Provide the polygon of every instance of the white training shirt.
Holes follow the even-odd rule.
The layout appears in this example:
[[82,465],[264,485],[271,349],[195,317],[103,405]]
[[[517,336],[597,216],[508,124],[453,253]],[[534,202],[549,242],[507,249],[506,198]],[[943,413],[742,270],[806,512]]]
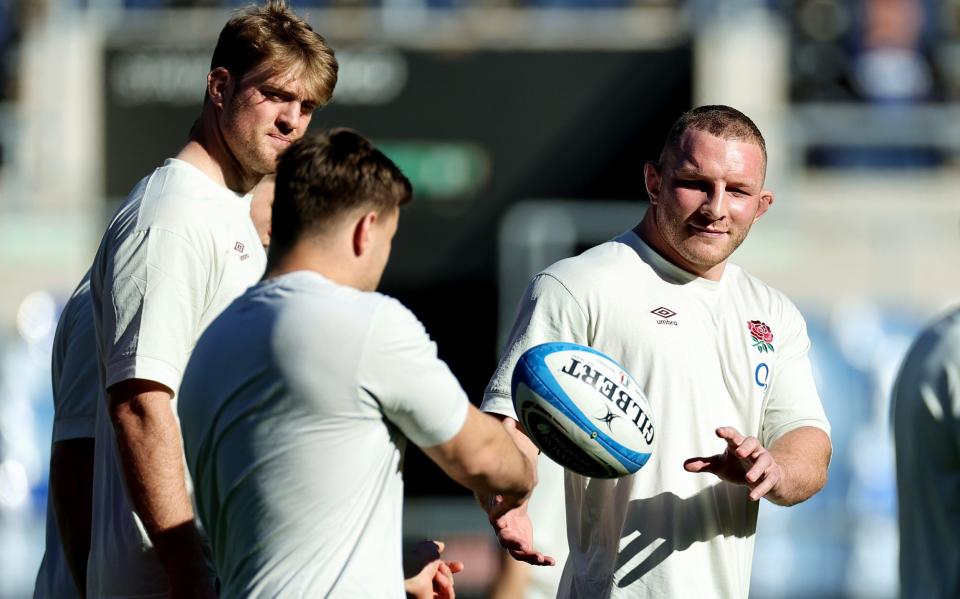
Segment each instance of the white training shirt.
[[224,597],[404,597],[401,555],[402,459],[406,438],[422,447],[434,446],[453,438],[464,425],[469,402],[454,376],[437,356],[436,347],[414,315],[392,298],[339,285],[314,272],[298,271],[264,281],[233,303],[207,330],[197,344],[182,384],[179,408],[188,466],[195,482],[198,511],[211,540]]
[[[162,383],[176,393],[191,350],[202,331],[226,306],[262,276],[267,258],[249,215],[251,195],[238,195],[213,181],[193,165],[170,158],[163,165],[140,182],[117,211],[102,240],[91,270],[91,291],[98,346],[101,390],[133,377]],[[128,500],[105,396],[98,402],[91,551],[88,564],[88,595],[92,597],[166,597],[168,581],[144,528]],[[171,408],[176,411],[176,397]]]
[[[510,388],[512,372],[519,357],[527,348],[548,341],[568,341],[592,346],[620,362],[637,380],[650,401],[657,434],[655,449],[648,463],[637,474],[614,480],[591,479],[566,473],[567,525],[570,551],[557,597],[592,599],[630,597],[747,597],[758,505],[748,499],[749,488],[720,481],[715,475],[686,473],[682,465],[687,458],[721,453],[727,445],[714,432],[718,426],[733,426],[746,435],[756,435],[766,447],[789,430],[808,425],[830,432],[811,374],[805,323],[795,307],[783,295],[729,263],[720,281],[701,279],[671,264],[629,231],[576,257],[560,261],[534,277],[525,294],[505,353],[486,391],[482,409],[514,417]],[[752,336],[750,320],[769,326],[763,345]]]
[[[90,300],[88,271],[62,310],[53,342],[51,371],[54,408],[53,429],[51,445],[68,440],[94,437],[99,381],[97,371],[95,335]],[[81,597],[66,562],[56,520],[52,497],[48,496],[46,519],[46,540],[45,551],[36,580],[34,592],[34,599],[53,599]]]
[[960,451],[960,309],[929,326],[915,342],[904,361],[893,391],[893,425],[895,438],[900,540],[900,574],[901,596],[905,598],[954,598],[960,596]]

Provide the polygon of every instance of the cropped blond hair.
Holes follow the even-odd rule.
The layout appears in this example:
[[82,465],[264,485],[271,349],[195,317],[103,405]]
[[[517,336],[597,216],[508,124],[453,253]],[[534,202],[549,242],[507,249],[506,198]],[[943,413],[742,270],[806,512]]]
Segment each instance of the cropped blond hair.
[[253,6],[237,11],[221,31],[211,62],[211,71],[220,67],[225,68],[234,77],[239,79],[248,72],[262,65],[268,65],[270,75],[292,72],[302,80],[309,99],[320,105],[326,104],[332,97],[338,74],[338,64],[333,51],[322,36],[316,32],[308,23],[289,9],[284,0],[269,0],[262,6]]

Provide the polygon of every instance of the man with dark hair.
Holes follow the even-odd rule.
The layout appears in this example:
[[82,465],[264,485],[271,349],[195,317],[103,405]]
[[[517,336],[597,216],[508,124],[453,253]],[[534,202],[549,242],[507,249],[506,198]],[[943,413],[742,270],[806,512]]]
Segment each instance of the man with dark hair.
[[[510,396],[511,373],[520,355],[528,348],[546,341],[568,341],[592,346],[614,357],[637,379],[650,401],[658,432],[657,445],[649,461],[639,473],[616,480],[598,480],[566,472],[567,531],[570,551],[560,585],[558,597],[747,597],[759,498],[765,497],[780,505],[792,505],[813,496],[825,483],[831,450],[828,425],[812,378],[804,319],[786,297],[726,261],[773,202],[773,194],[764,188],[765,148],[760,132],[748,117],[727,106],[703,106],[684,114],[669,134],[659,162],[648,162],[643,172],[650,205],[638,226],[576,257],[560,261],[535,276],[527,289],[503,357],[486,391],[482,410],[501,415],[511,428],[517,426]],[[536,550],[525,504],[504,514],[490,515],[501,542],[516,559],[542,565],[554,561]],[[528,439],[523,446],[534,457],[538,451]],[[481,496],[481,503],[495,509],[497,501]]]
[[265,253],[250,218],[250,192],[264,176],[274,172],[278,155],[305,132],[314,110],[329,101],[337,78],[337,62],[323,38],[279,0],[269,0],[265,6],[247,8],[231,18],[221,33],[207,79],[205,102],[184,148],[138,184],[112,218],[91,268],[90,288],[98,349],[100,384],[105,393],[97,414],[91,547],[88,564],[87,595],[97,597],[212,596],[214,576],[203,537],[195,523],[175,406],[182,373],[197,337],[212,320],[263,273]]
[[[198,512],[209,533],[225,596],[403,597],[404,583],[401,565],[402,457],[407,438],[415,443],[451,477],[476,492],[502,495],[505,510],[529,496],[535,480],[534,468],[496,420],[474,409],[416,317],[396,300],[375,292],[387,262],[402,205],[411,199],[410,183],[397,167],[364,138],[347,129],[299,140],[283,155],[278,168],[272,223],[273,232],[266,277],[229,306],[200,337],[183,378],[179,406],[187,462],[195,484]],[[421,596],[424,592],[407,586],[407,591]]]

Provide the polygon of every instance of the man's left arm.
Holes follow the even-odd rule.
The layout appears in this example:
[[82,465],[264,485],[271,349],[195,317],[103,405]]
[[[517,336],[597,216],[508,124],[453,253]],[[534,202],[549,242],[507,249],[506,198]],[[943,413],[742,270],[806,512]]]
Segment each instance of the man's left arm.
[[777,505],[791,506],[804,501],[819,491],[825,485],[832,448],[828,435],[820,428],[805,426],[788,431],[771,443],[770,448],[764,447],[756,437],[742,435],[737,429],[730,427],[721,427],[716,430],[716,435],[727,442],[727,447],[723,453],[707,457],[694,457],[683,463],[686,470],[693,473],[711,473],[728,482],[748,486],[751,490],[749,495],[751,500],[757,501],[764,496]]
[[766,496],[771,501],[779,505],[794,505],[806,500],[821,490],[827,481],[829,464],[832,453],[832,445],[830,439],[823,430],[813,427],[802,427],[786,433],[772,444],[769,451],[773,459],[779,466],[781,473],[780,480]]

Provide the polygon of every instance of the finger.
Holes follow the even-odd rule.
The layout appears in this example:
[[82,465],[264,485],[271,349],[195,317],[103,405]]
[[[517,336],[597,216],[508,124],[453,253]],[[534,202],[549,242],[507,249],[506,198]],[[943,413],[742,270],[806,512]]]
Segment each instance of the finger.
[[762,449],[758,439],[751,436],[743,439],[743,441],[736,447],[735,452],[740,459],[746,459],[756,452]]
[[452,574],[443,573],[442,568],[438,568],[432,579],[432,587],[433,591],[443,597],[447,596],[452,592],[453,586]]
[[556,561],[553,557],[547,556],[539,552],[533,551],[528,551],[524,552],[518,551],[509,551],[510,555],[516,560],[539,566],[551,566],[555,565]]
[[773,463],[772,458],[766,453],[762,453],[757,459],[753,466],[749,469],[745,475],[745,480],[750,484],[757,483],[764,475]]
[[441,562],[434,576],[434,581],[436,585],[443,589],[449,590],[453,588],[454,584],[453,578],[453,574],[445,563]]
[[779,480],[779,476],[775,473],[771,472],[762,482],[752,489],[749,495],[750,499],[754,501],[757,501],[763,497],[769,492],[770,492]]
[[442,541],[432,540],[431,543],[435,544],[436,550],[438,555],[444,551],[445,547],[445,543]]
[[464,570],[465,566],[463,562],[458,560],[451,561],[447,561],[446,564],[452,573],[455,574],[460,572]]
[[714,456],[704,457],[696,457],[685,460],[684,464],[684,468],[686,471],[695,473],[702,472],[712,472],[719,467],[723,456],[719,454]]
[[740,445],[744,441],[744,436],[736,429],[732,427],[718,427],[715,432],[718,437],[727,441],[728,445],[732,448]]

